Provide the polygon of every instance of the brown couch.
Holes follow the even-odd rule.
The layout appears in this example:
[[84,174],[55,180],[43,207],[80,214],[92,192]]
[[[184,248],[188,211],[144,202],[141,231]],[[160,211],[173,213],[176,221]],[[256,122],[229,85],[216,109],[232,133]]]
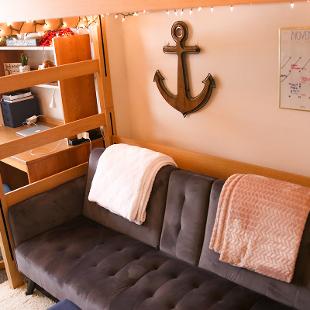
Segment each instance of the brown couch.
[[101,309],[154,309],[158,310],[165,309],[193,310],[206,309],[256,309],[288,309],[292,307],[300,309],[310,309],[310,221],[308,220],[304,234],[293,282],[289,284],[266,277],[244,269],[234,267],[220,262],[217,254],[209,250],[208,245],[214,221],[217,205],[223,182],[204,175],[200,175],[168,166],[161,169],[156,178],[147,209],[147,219],[144,225],[138,226],[88,201],[87,196],[97,163],[103,149],[96,149],[91,154],[88,177],[76,179],[50,191],[31,198],[10,208],[9,219],[16,247],[15,254],[19,270],[25,275],[58,299],[69,299],[84,310]]

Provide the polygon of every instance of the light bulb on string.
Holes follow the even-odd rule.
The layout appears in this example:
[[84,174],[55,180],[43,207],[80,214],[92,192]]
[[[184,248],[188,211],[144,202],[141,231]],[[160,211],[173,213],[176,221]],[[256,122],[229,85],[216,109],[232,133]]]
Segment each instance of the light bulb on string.
[[213,13],[214,12],[214,8],[212,7],[210,7],[210,12]]
[[290,8],[293,9],[295,6],[294,2],[291,2],[290,4]]
[[233,12],[234,10],[234,6],[232,5],[230,5],[230,11]]
[[139,14],[136,12],[134,12],[133,16],[137,17]]
[[119,15],[117,14],[115,14],[114,17],[116,19],[118,19]]
[[176,10],[174,12],[176,17],[177,15],[178,17],[178,11]]
[[170,11],[168,9],[166,12],[167,15],[170,15]]
[[198,12],[200,12],[202,11],[202,7],[198,7],[197,11],[198,9]]
[[192,16],[193,12],[192,7],[189,11],[189,15]]
[[183,8],[180,13],[180,16],[183,16],[184,13]]
[[126,19],[124,15],[122,18],[122,22],[125,22]]
[[147,12],[144,8],[143,13],[144,14],[148,13]]

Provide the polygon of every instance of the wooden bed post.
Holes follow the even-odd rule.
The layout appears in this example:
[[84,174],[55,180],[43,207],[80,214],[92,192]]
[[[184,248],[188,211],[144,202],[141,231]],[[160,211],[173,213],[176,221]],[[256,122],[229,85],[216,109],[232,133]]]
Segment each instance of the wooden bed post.
[[23,280],[22,276],[19,272],[16,264],[13,257],[13,245],[10,240],[9,231],[11,230],[6,226],[10,224],[7,222],[8,215],[8,210],[5,196],[3,190],[3,184],[1,174],[0,175],[0,191],[1,203],[0,226],[0,246],[5,268],[9,283],[11,288],[15,288],[23,284]]
[[113,135],[116,135],[116,129],[114,112],[110,73],[108,53],[107,45],[106,32],[106,23],[105,19],[98,15],[98,22],[96,26],[92,31],[91,35],[93,40],[94,48],[94,55],[95,59],[99,60],[99,71],[95,75],[97,80],[98,92],[100,102],[101,112],[105,114],[106,118],[106,125],[104,135],[105,146],[109,146],[113,143],[112,138]]

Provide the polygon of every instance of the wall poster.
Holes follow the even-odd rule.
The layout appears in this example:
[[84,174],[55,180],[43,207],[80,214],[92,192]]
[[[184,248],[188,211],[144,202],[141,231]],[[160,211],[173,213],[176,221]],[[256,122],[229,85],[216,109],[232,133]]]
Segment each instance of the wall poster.
[[310,111],[310,27],[308,28],[284,28],[280,29],[280,83],[280,94],[279,98],[280,102],[280,108]]

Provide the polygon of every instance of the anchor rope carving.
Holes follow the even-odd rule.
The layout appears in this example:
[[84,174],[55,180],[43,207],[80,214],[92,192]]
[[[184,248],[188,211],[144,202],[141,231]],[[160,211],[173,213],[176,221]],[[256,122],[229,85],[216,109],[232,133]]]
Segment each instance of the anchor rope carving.
[[191,113],[195,112],[202,108],[209,100],[213,90],[216,86],[214,79],[210,73],[208,75],[202,82],[204,87],[200,94],[194,97],[191,96],[189,86],[186,62],[186,54],[196,54],[200,53],[200,49],[197,45],[193,46],[186,46],[185,43],[188,37],[188,28],[185,22],[181,21],[176,21],[171,28],[171,34],[176,44],[175,46],[166,45],[163,48],[164,53],[171,54],[177,54],[178,58],[178,76],[177,87],[178,91],[176,96],[170,92],[166,86],[164,81],[165,79],[159,70],[156,71],[154,78],[154,82],[156,83],[159,90],[164,99],[174,108],[183,114],[184,117]]

